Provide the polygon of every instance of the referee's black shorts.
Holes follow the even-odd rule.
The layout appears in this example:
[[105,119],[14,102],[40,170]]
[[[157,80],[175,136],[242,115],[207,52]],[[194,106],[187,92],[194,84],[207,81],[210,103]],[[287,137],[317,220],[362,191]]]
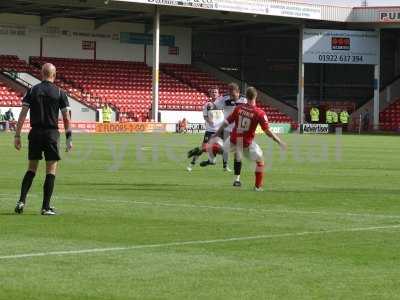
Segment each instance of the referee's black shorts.
[[43,160],[43,152],[46,161],[59,161],[61,158],[59,152],[59,139],[60,135],[58,129],[46,129],[32,128],[28,136],[29,143],[28,160]]

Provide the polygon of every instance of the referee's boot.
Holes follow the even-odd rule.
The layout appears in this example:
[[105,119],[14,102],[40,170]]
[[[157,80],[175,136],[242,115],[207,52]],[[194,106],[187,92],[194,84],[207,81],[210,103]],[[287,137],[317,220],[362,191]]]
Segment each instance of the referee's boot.
[[57,214],[54,207],[50,207],[49,209],[42,209],[41,214],[41,215],[48,216],[53,216]]
[[22,202],[18,201],[16,204],[15,209],[14,208],[15,213],[20,214],[22,214],[24,209],[25,204]]
[[240,180],[236,180],[233,182],[233,186],[236,187],[241,187],[242,185]]

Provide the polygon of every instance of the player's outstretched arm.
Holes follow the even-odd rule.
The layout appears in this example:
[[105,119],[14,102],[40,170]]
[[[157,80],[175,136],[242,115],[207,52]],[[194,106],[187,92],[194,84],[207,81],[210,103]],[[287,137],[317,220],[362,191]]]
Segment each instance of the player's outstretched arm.
[[287,144],[280,139],[279,136],[278,136],[268,128],[264,131],[265,133],[265,134],[277,143],[283,150],[287,150]]
[[62,114],[64,126],[66,137],[66,152],[68,152],[72,150],[72,131],[70,125],[70,117],[69,110],[67,109],[63,109],[62,112]]
[[14,147],[18,150],[20,150],[22,146],[21,145],[21,138],[20,134],[28,112],[29,111],[29,107],[27,106],[22,106],[22,109],[19,116],[17,124],[16,129],[14,140]]

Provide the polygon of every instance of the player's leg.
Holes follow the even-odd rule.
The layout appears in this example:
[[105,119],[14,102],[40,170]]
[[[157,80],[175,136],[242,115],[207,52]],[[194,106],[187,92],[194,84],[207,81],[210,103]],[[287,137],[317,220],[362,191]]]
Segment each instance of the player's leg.
[[26,203],[26,198],[28,193],[30,189],[36,173],[39,161],[37,160],[29,160],[28,170],[26,172],[24,176],[21,184],[20,195],[19,201],[17,203],[15,208],[15,212],[19,214],[23,212],[24,207]]
[[51,208],[50,203],[54,188],[57,166],[58,162],[56,161],[46,161],[46,176],[45,181],[43,187],[43,196],[42,211],[42,215],[54,215],[55,213],[53,208]]
[[205,144],[205,140],[207,143],[212,134],[208,133],[210,132],[205,132],[204,139],[203,137],[203,142],[201,147],[196,147],[190,150],[189,150],[187,154],[188,158],[192,158],[191,164],[195,164],[199,156],[200,156],[206,151],[204,150]]
[[[224,171],[226,171],[231,172],[231,171],[228,165],[229,155],[229,151],[224,151],[223,154],[223,167]],[[229,140],[230,136],[230,132],[229,130],[225,130],[223,134],[224,134],[223,137],[224,142],[228,140]]]
[[[209,134],[203,141],[203,147],[210,143],[212,136],[216,133],[214,132],[208,132]],[[215,156],[213,156],[213,153],[209,151],[207,151],[208,156],[208,160],[210,163],[211,164],[215,164]]]
[[208,153],[209,157],[209,159],[200,163],[200,166],[203,167],[210,165],[214,165],[215,163],[217,153],[218,154],[222,154],[223,152],[223,141],[221,138],[217,137],[212,139],[208,142],[208,143],[203,146],[203,151]]
[[188,156],[189,158],[192,157],[192,159],[189,166],[187,168],[188,171],[192,171],[192,170],[196,163],[198,159],[204,151],[205,148],[211,137],[214,133],[212,132],[206,131],[203,139],[202,145],[203,146],[194,148],[188,152]]
[[238,187],[242,186],[241,185],[240,177],[241,173],[242,165],[242,154],[240,150],[236,149],[234,156],[234,173],[235,177],[234,181],[233,186]]
[[39,161],[43,158],[42,156],[43,136],[41,132],[36,130],[30,130],[28,137],[28,157],[29,163],[28,168],[24,176],[21,184],[20,195],[19,201],[16,204],[14,211],[19,214],[23,213],[24,208],[26,203],[26,198],[36,174],[37,169]]
[[215,163],[215,154],[214,156],[215,145],[213,151],[213,145],[214,143],[218,143],[218,140],[212,139],[212,136],[216,133],[214,132],[206,132],[206,133],[205,137],[203,141],[202,148],[203,152],[207,152],[208,158],[207,160],[201,162],[200,165],[200,166],[204,167],[210,165],[214,165]]
[[262,149],[259,146],[259,145],[254,142],[249,146],[249,153],[250,159],[256,162],[255,177],[255,188],[254,186],[255,191],[262,191],[263,186],[264,168],[264,162]]
[[46,141],[44,149],[44,153],[46,162],[46,176],[45,181],[43,186],[43,190],[42,215],[54,215],[56,214],[54,210],[50,205],[51,198],[53,193],[56,175],[58,161],[61,159],[60,157],[58,145],[59,137],[58,131],[53,130],[46,132]]

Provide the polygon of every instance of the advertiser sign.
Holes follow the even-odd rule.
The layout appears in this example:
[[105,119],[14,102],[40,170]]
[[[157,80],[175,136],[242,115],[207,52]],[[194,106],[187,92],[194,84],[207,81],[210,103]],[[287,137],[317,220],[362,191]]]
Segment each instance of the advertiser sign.
[[143,122],[143,123],[139,122],[135,123],[97,123],[95,127],[95,133],[129,133],[160,132],[166,132],[166,124],[158,123],[147,123]]
[[[71,122],[70,125],[73,132],[82,133],[94,133],[96,128],[96,123],[94,122]],[[31,128],[29,121],[27,121],[23,124],[22,131],[23,132],[29,132]],[[63,122],[59,122],[58,126],[61,133],[64,131],[64,127]]]
[[[146,45],[152,45],[153,43],[153,35],[151,34],[138,33],[128,32],[121,32],[120,35],[120,42],[122,43]],[[160,46],[164,46],[173,47],[175,46],[175,36],[171,35],[160,35]]]
[[[269,128],[273,133],[278,134],[286,134],[291,132],[291,124],[287,123],[270,123],[269,126]],[[263,134],[264,132],[259,125],[256,130],[256,134]]]
[[249,0],[245,1],[237,0],[114,0],[117,1],[139,3],[159,5],[185,7],[234,12],[276,16],[296,18],[313,19],[320,20],[322,17],[322,11],[321,7],[309,4],[304,4],[292,2],[276,1],[272,1]]
[[270,3],[268,7],[268,14],[271,15],[286,17],[300,18],[311,19],[321,19],[321,8],[304,4],[300,4],[288,3],[284,4],[281,2],[276,3]]
[[354,31],[336,30],[314,29],[304,29],[303,34],[303,63],[340,64],[353,64],[376,65],[378,62],[378,34],[374,31]]
[[396,10],[398,11],[381,11],[377,14],[379,14],[379,22],[387,22],[396,23],[400,23],[400,10]]
[[300,131],[301,133],[306,134],[328,134],[329,132],[329,125],[327,124],[301,124]]

